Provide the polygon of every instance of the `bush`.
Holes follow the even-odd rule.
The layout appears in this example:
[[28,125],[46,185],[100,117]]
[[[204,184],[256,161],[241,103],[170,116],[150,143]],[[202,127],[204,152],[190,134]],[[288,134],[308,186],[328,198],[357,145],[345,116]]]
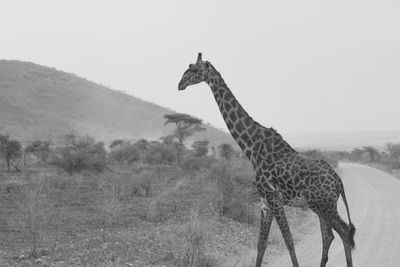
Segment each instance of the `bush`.
[[146,217],[151,221],[157,221],[161,220],[163,213],[163,209],[161,200],[162,196],[161,194],[159,195],[157,195],[150,203],[146,212]]
[[218,146],[218,148],[220,157],[225,159],[226,161],[230,161],[232,157],[234,154],[234,150],[231,144],[225,143],[223,143]]
[[45,227],[49,221],[52,211],[52,207],[48,198],[51,191],[47,182],[39,180],[35,183],[23,187],[21,192],[16,197],[15,202],[17,209],[17,213],[15,218],[12,218],[12,224],[19,226],[24,230],[28,232],[32,239],[32,246],[31,257],[37,257],[37,244],[40,239],[41,232]]
[[186,246],[186,252],[183,258],[183,265],[190,267],[199,266],[202,256],[206,238],[205,234],[206,232],[204,224],[201,222],[197,211],[191,210],[190,220],[185,227],[184,235]]
[[158,142],[152,142],[150,146],[146,152],[144,158],[144,162],[153,165],[158,165],[156,166],[162,165],[171,164],[176,161],[176,150],[174,146],[169,144],[165,144]]
[[[109,230],[111,231],[113,225],[121,215],[123,207],[121,201],[121,189],[117,186],[107,186],[103,188],[103,197],[102,202],[100,206],[101,216],[103,221]],[[106,232],[107,231],[103,230],[103,242],[106,242]]]
[[82,187],[83,183],[83,176],[80,174],[75,174],[71,175],[59,175],[56,179],[52,179],[51,182],[54,186],[54,189],[56,189],[59,195],[61,200],[65,202],[65,204],[75,205],[79,204],[80,196],[80,191]]
[[155,181],[155,177],[153,173],[147,171],[143,171],[139,176],[139,183],[140,187],[144,190],[146,198],[147,196],[148,198],[151,194],[151,191],[154,185]]
[[231,163],[221,163],[214,166],[211,171],[210,178],[214,180],[219,190],[219,193],[214,200],[214,208],[219,214],[230,218],[237,221],[252,224],[256,221],[257,215],[254,208],[254,203],[258,201],[258,196],[254,189],[252,182],[254,176],[252,168],[247,161],[238,161]]
[[315,149],[311,150],[307,150],[300,152],[304,155],[309,158],[314,159],[321,159],[327,162],[331,167],[336,168],[338,167],[338,159],[337,159],[333,156],[331,152],[323,151]]
[[0,153],[2,157],[4,157],[5,160],[7,164],[7,170],[10,170],[10,166],[14,167],[16,171],[19,171],[19,165],[21,157],[22,148],[21,143],[17,140],[11,140],[8,135],[0,135]]
[[69,174],[78,173],[84,170],[88,170],[100,172],[104,171],[106,168],[106,152],[103,142],[95,142],[94,138],[88,136],[84,137],[73,134],[65,135],[65,141],[64,145],[56,147],[52,155],[51,164],[55,165],[63,169],[69,173]]
[[202,170],[203,169],[209,169],[215,161],[216,160],[212,158],[207,156],[199,157],[193,157],[189,156],[185,158],[181,164],[181,167],[184,173],[190,175]]
[[[140,160],[140,150],[136,145],[129,142],[127,141],[117,140],[112,143],[112,146],[113,144],[110,154],[111,159],[115,161],[120,163],[124,163],[126,162],[130,164],[134,163]],[[119,142],[116,141],[121,141]]]
[[208,151],[209,143],[211,143],[207,140],[202,140],[204,141],[197,141],[193,142],[192,146],[193,150],[193,155],[196,157],[202,157],[207,155]]
[[33,155],[41,162],[47,162],[47,160],[50,154],[50,148],[52,144],[52,142],[50,141],[45,141],[37,140],[32,142],[27,146],[25,148],[25,152]]

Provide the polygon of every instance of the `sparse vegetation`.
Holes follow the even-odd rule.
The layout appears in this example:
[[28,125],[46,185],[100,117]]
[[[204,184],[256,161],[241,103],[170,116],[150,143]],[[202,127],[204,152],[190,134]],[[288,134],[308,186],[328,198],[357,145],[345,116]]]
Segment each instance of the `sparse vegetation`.
[[39,255],[37,251],[38,244],[40,240],[41,234],[48,223],[53,211],[51,204],[48,198],[51,192],[51,188],[44,179],[40,179],[23,187],[13,195],[14,201],[16,208],[16,213],[10,219],[10,223],[28,233],[32,242],[32,247],[30,255],[35,258]]
[[199,266],[200,261],[203,256],[204,245],[205,245],[207,231],[206,230],[204,224],[201,220],[197,211],[191,210],[190,218],[185,228],[184,236],[187,249],[185,253],[183,258],[183,262],[184,266],[192,267]]
[[333,168],[337,168],[338,167],[339,157],[336,152],[328,151],[323,151],[315,149],[311,150],[309,150],[301,151],[301,153],[310,158],[315,159],[322,159],[332,166]]
[[187,114],[176,113],[174,114],[168,114],[164,115],[165,124],[175,124],[176,128],[172,134],[164,138],[166,140],[172,141],[173,139],[177,139],[179,143],[179,146],[177,146],[177,156],[178,166],[181,162],[182,154],[184,150],[184,142],[191,136],[198,132],[204,131],[206,129],[202,125],[202,120],[194,117]]
[[253,224],[258,221],[258,216],[255,212],[254,204],[258,201],[258,197],[252,185],[253,178],[254,176],[252,168],[248,162],[236,160],[238,161],[215,164],[210,173],[210,177],[216,184],[219,191],[214,200],[213,206],[219,215],[227,216],[237,221],[249,224]]
[[383,169],[387,171],[400,178],[400,143],[387,143],[382,151],[370,146],[366,146],[361,148],[356,148],[346,155],[344,154],[342,158],[353,161],[358,162],[369,164]]
[[50,153],[50,148],[52,144],[53,143],[49,140],[45,141],[39,140],[37,140],[32,142],[25,147],[25,153],[27,153],[31,154],[36,157],[37,160],[41,162],[46,163],[49,157]]
[[230,161],[234,153],[233,146],[227,143],[223,143],[218,146],[218,148],[220,157],[226,160],[226,161]]
[[22,148],[21,143],[17,140],[10,139],[9,135],[0,135],[0,152],[5,160],[7,165],[7,170],[9,171],[10,170],[10,166],[14,167],[16,171],[19,171],[19,165],[22,153]]
[[[68,265],[117,265],[148,266],[160,264],[168,266],[216,266],[233,252],[240,255],[253,246],[258,234],[259,210],[256,204],[258,199],[252,188],[252,169],[248,162],[236,156],[237,152],[230,145],[226,155],[220,159],[207,155],[209,142],[205,140],[193,143],[192,150],[182,147],[182,161],[178,165],[177,154],[178,142],[166,139],[159,141],[117,139],[108,146],[110,150],[106,152],[104,143],[96,141],[92,138],[74,133],[66,135],[62,142],[35,141],[28,144],[22,151],[42,164],[28,164],[19,172],[11,172],[16,178],[5,183],[3,191],[10,207],[5,215],[8,219],[2,233],[7,241],[15,244],[16,248],[7,252],[6,262],[19,266],[35,264],[39,261],[51,265],[58,261]],[[289,217],[298,215],[289,212]],[[29,253],[25,252],[29,243]]]
[[[230,137],[208,125],[204,126],[201,120],[185,114],[162,115],[170,111],[84,80],[76,76],[28,63],[0,61],[0,74],[3,85],[1,92],[22,105],[11,113],[7,101],[0,106],[5,122],[0,130],[7,130],[11,135],[1,135],[0,160],[0,236],[0,263],[9,266],[162,266],[218,266],[231,256],[245,253],[254,246],[258,233],[259,211],[254,203],[258,200],[251,188],[252,172],[247,162],[237,157],[236,146],[228,145],[219,158],[216,149],[222,142],[229,143]],[[129,139],[151,133],[155,136],[165,135],[168,130],[172,132],[159,141]],[[78,132],[70,132],[61,139],[70,125],[76,125]],[[23,96],[27,91],[30,95],[29,104]],[[96,140],[90,136],[77,134],[80,132],[96,136]],[[110,142],[106,149],[105,143],[98,140]],[[32,115],[26,120],[24,113]],[[20,172],[7,171],[14,168]],[[131,114],[137,114],[137,118],[132,118]],[[208,155],[210,147],[213,155]],[[166,127],[160,127],[166,121]]]
[[207,140],[199,140],[201,141],[197,141],[193,142],[192,147],[193,151],[193,155],[196,157],[202,157],[208,154],[209,144],[210,142]]
[[100,172],[104,171],[106,167],[106,152],[103,142],[95,142],[94,138],[87,136],[79,136],[74,133],[69,133],[64,138],[64,144],[56,147],[52,154],[51,164],[55,165],[62,168],[70,174],[74,173],[78,173],[84,170],[94,170]]

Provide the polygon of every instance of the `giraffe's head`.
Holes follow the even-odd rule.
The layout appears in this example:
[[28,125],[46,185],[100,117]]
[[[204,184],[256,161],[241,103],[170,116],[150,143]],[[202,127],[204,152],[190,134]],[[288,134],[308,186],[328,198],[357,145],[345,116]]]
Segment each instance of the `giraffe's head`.
[[198,53],[197,63],[191,64],[190,63],[189,67],[184,73],[180,81],[178,86],[178,90],[183,90],[187,88],[188,86],[192,85],[197,84],[208,79],[210,70],[210,66],[211,64],[207,61],[203,61],[202,58],[202,54]]

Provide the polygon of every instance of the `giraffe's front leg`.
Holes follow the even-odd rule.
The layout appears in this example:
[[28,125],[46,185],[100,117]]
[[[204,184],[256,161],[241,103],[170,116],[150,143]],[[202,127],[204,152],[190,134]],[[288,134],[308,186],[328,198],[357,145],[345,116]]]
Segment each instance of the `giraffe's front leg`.
[[263,206],[261,209],[261,219],[260,226],[259,239],[258,241],[256,267],[260,267],[262,263],[263,258],[267,245],[268,238],[272,221],[273,217],[272,214],[268,208]]
[[284,210],[283,205],[280,200],[280,199],[275,198],[269,202],[269,205],[272,213],[277,222],[280,229],[286,245],[290,255],[293,266],[294,267],[299,267],[295,251],[294,243],[287,219]]

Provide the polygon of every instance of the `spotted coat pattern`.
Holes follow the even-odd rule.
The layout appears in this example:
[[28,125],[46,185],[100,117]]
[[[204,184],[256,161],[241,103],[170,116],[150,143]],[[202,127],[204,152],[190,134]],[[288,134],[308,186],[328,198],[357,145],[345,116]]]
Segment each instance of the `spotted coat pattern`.
[[[190,85],[196,84],[204,81],[209,85],[226,124],[232,136],[238,144],[247,158],[251,161],[255,174],[254,184],[262,202],[260,230],[256,266],[261,266],[267,243],[271,222],[274,217],[277,221],[290,254],[293,266],[298,266],[293,240],[284,211],[283,206],[288,205],[305,209],[309,208],[319,216],[322,237],[323,249],[320,266],[325,266],[328,260],[328,251],[333,238],[332,228],[338,232],[344,244],[347,266],[352,266],[351,250],[354,246],[354,238],[355,229],[351,221],[342,181],[338,175],[325,161],[310,159],[300,154],[289,145],[274,128],[266,128],[251,118],[234,96],[217,70],[208,62],[201,59],[200,52],[197,62],[189,65],[189,69],[185,72],[178,86],[179,90],[183,90]],[[337,202],[340,194],[346,206],[349,224],[345,223],[340,217],[337,211]]]

